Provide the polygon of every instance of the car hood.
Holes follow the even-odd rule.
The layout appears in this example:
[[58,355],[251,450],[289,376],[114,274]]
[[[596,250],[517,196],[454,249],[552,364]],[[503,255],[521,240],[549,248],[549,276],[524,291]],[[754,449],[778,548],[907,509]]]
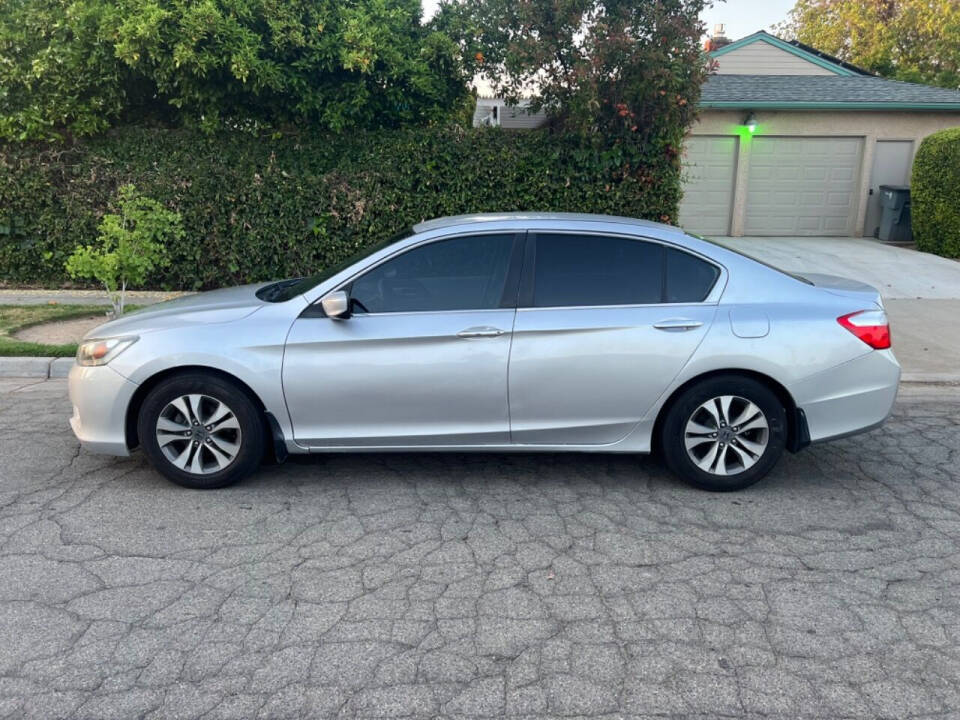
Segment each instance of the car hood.
[[796,273],[816,286],[833,294],[873,303],[882,308],[883,306],[881,294],[875,287],[862,282],[843,277],[824,274],[805,273]]
[[94,328],[85,335],[84,339],[113,337],[139,334],[189,324],[205,324],[231,322],[248,316],[265,304],[255,294],[257,290],[271,283],[262,283],[233,287],[181,297],[146,307]]

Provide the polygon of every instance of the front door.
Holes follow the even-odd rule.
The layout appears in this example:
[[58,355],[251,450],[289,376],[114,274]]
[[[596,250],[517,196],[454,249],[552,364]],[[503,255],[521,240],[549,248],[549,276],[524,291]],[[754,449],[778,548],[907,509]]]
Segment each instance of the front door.
[[537,234],[528,253],[514,333],[509,380],[512,439],[517,444],[581,445],[614,443],[628,434],[653,405],[688,360],[709,329],[717,306],[704,302],[721,273],[717,267],[692,254],[651,241],[623,237],[580,234]]
[[295,321],[287,340],[283,368],[284,391],[297,443],[312,447],[390,447],[503,444],[509,442],[507,370],[517,291],[522,240],[513,234],[489,234],[458,237],[419,245],[384,261],[347,285],[354,314],[346,319],[330,319],[311,309]]

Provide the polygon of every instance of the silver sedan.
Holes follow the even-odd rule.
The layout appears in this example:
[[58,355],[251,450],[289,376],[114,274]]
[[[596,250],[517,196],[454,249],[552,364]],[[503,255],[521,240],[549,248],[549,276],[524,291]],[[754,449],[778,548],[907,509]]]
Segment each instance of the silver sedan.
[[627,218],[562,214],[507,214],[454,217],[424,222],[341,265],[311,277],[224,289],[163,303],[99,326],[82,342],[69,382],[75,435],[91,451],[124,456],[139,445],[159,472],[191,489],[223,487],[256,470],[266,455],[282,462],[288,454],[360,451],[568,451],[644,453],[659,449],[669,469],[693,485],[712,490],[737,490],[768,474],[784,451],[868,430],[884,422],[894,402],[900,374],[879,292],[870,286],[833,276],[788,274],[676,228]]

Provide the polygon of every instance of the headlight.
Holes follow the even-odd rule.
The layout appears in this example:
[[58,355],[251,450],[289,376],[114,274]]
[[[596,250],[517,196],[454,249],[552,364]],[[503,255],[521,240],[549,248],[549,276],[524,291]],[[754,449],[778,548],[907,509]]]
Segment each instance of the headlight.
[[76,358],[77,364],[83,366],[100,366],[105,365],[139,339],[134,336],[97,340],[90,340],[83,343],[78,347]]

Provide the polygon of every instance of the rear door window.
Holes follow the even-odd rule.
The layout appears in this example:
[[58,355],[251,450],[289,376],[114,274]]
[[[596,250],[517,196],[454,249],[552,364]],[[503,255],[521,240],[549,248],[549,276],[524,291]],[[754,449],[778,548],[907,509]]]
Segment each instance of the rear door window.
[[662,245],[635,239],[601,235],[537,233],[532,296],[532,306],[537,307],[560,307],[649,304],[661,302],[663,287],[663,269],[664,249]]

